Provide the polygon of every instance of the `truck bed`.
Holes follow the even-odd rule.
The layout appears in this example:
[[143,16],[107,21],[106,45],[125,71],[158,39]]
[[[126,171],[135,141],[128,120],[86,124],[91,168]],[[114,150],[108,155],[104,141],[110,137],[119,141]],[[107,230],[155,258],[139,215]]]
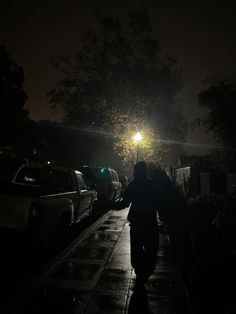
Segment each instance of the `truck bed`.
[[72,190],[71,192],[67,192],[64,190],[60,189],[46,188],[38,186],[33,186],[20,184],[8,183],[10,184],[1,185],[0,188],[0,195],[4,194],[21,197],[25,198],[29,197],[30,198],[38,198],[48,196],[55,194],[66,193],[72,193]]
[[76,191],[67,192],[60,189],[53,189],[36,186],[25,185],[21,184],[10,183],[0,186],[0,227],[10,229],[27,230],[28,226],[29,219],[29,215],[32,205],[37,202],[46,198],[47,199],[57,200],[57,199],[69,197],[70,198],[76,197],[77,193]]

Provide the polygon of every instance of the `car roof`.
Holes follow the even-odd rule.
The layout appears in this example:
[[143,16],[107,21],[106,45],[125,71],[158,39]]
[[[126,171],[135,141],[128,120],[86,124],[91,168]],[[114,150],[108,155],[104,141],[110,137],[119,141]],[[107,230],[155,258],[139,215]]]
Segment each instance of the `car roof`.
[[78,173],[83,174],[79,171],[75,170],[71,168],[70,168],[55,166],[51,164],[35,163],[27,163],[20,166],[17,172],[24,168],[39,168],[52,170],[64,172],[69,172],[74,171]]

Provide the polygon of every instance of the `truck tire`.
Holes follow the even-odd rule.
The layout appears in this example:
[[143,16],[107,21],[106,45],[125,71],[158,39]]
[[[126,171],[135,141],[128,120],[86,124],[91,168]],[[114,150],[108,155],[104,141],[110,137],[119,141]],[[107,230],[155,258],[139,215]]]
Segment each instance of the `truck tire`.
[[65,247],[69,240],[69,234],[71,217],[69,213],[64,213],[60,218],[56,226],[50,242],[50,251],[53,253],[57,253]]

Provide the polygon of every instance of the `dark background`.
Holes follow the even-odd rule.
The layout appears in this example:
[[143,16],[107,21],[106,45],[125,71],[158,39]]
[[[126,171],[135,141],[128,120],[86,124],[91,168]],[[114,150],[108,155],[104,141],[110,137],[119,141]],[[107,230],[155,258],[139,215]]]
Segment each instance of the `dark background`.
[[[102,14],[124,19],[127,14],[139,8],[148,9],[163,51],[171,54],[178,62],[182,68],[185,85],[183,90],[179,96],[179,101],[184,115],[190,123],[195,119],[204,115],[203,109],[199,108],[197,102],[197,94],[203,89],[202,80],[215,73],[222,72],[232,80],[236,69],[235,59],[236,51],[236,42],[235,31],[236,25],[234,1],[151,1],[123,0],[115,1],[103,0],[97,1],[93,0],[81,1],[70,0],[66,1],[13,1],[2,1],[0,15],[0,42],[6,46],[13,60],[24,68],[26,81],[24,86],[28,96],[26,106],[30,111],[30,117],[36,120],[49,119],[60,121],[63,115],[61,111],[52,112],[45,96],[46,92],[54,86],[58,79],[58,74],[51,64],[50,59],[54,54],[70,52],[77,48],[80,36],[88,27],[93,26],[93,10],[99,9]],[[210,146],[186,145],[185,149],[188,154],[206,154],[215,142],[210,134],[205,135],[202,126],[187,135],[187,142],[198,144],[210,144]]]

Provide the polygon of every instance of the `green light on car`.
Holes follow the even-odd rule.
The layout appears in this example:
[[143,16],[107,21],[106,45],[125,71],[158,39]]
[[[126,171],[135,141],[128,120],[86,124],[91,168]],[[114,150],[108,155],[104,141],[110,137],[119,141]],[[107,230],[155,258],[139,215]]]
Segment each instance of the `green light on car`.
[[101,168],[100,172],[103,174],[104,173],[105,173],[106,168]]

